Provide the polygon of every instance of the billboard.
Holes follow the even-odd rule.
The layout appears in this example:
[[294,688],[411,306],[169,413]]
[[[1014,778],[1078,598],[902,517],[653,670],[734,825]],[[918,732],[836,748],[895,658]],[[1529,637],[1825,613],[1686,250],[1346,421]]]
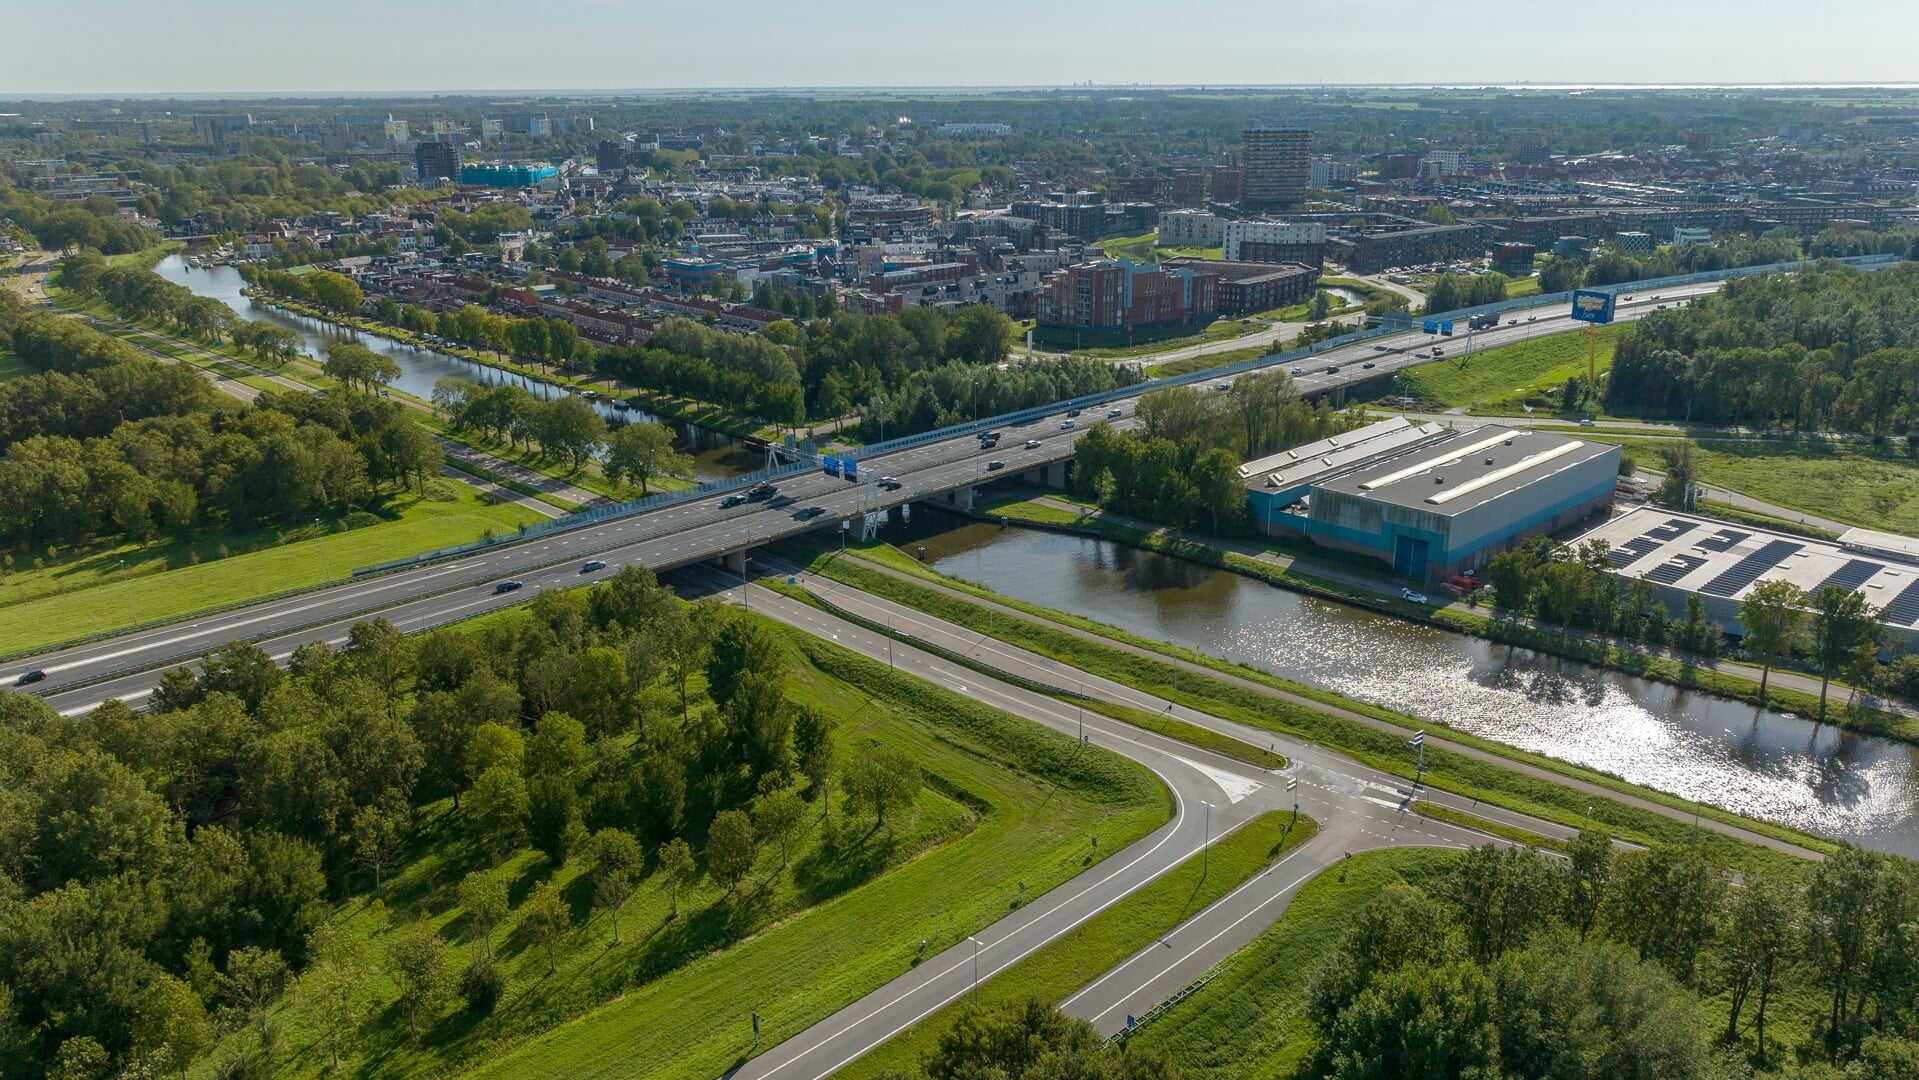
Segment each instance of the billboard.
[[1578,290],[1573,293],[1570,318],[1576,321],[1599,324],[1607,324],[1612,321],[1614,313],[1614,297],[1612,293],[1590,290]]

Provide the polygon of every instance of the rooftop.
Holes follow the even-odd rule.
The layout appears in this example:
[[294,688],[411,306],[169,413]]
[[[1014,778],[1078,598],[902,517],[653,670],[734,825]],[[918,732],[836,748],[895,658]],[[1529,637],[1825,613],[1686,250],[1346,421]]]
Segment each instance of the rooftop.
[[1407,453],[1355,470],[1316,485],[1320,491],[1334,491],[1446,517],[1455,516],[1552,477],[1568,469],[1619,450],[1615,445],[1588,442],[1537,430],[1513,429],[1495,425],[1463,430]]
[[1439,423],[1414,424],[1403,417],[1393,417],[1354,430],[1306,444],[1243,464],[1239,469],[1240,478],[1251,489],[1293,489],[1369,463],[1384,455],[1396,453],[1443,435],[1449,430]]
[[[1882,611],[1882,623],[1909,628],[1919,622],[1919,567],[1898,559],[1875,556],[1837,543],[1740,526],[1652,507],[1640,507],[1604,523],[1576,538],[1575,543],[1604,539],[1612,549],[1609,557],[1618,573],[1710,597],[1739,601],[1761,580],[1788,580],[1809,594],[1829,585],[1853,589]],[[1910,538],[1853,530],[1913,545]]]

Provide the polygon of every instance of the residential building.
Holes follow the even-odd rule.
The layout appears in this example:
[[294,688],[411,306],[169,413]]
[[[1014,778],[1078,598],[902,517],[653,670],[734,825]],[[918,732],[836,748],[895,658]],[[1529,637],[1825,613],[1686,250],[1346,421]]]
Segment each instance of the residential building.
[[1523,278],[1531,275],[1537,250],[1533,244],[1507,241],[1494,244],[1492,251],[1492,269],[1511,278]]
[[1317,267],[1323,265],[1326,228],[1322,222],[1301,222],[1237,220],[1224,223],[1221,236],[1222,256],[1226,261],[1272,262],[1297,262]]
[[1221,315],[1238,316],[1265,311],[1297,303],[1309,298],[1320,275],[1319,267],[1294,263],[1238,262],[1180,257],[1160,261],[1163,267],[1215,274],[1220,280],[1217,287],[1218,311]]
[[462,165],[459,171],[460,183],[504,188],[533,186],[557,175],[557,169],[548,163],[505,163],[497,161]]
[[1318,189],[1353,183],[1358,179],[1358,167],[1353,164],[1336,161],[1327,155],[1313,158],[1309,175],[1309,186]]
[[1711,229],[1701,228],[1675,227],[1672,231],[1672,242],[1674,246],[1682,247],[1689,246],[1711,246],[1712,241]]
[[1037,307],[1037,324],[1045,328],[1091,334],[1112,334],[1207,321],[1217,314],[1218,275],[1121,259],[1096,261],[1067,268],[1050,280],[1042,290]]
[[1463,223],[1451,225],[1430,225],[1402,219],[1397,223],[1375,226],[1329,240],[1330,254],[1358,273],[1374,274],[1396,266],[1405,266],[1480,255],[1488,244],[1493,230],[1481,223]]
[[1650,233],[1639,231],[1623,231],[1614,233],[1612,238],[1615,249],[1622,254],[1651,254],[1655,247],[1654,240]]
[[443,178],[451,181],[460,178],[462,166],[462,148],[456,140],[420,141],[415,148],[415,157],[418,177],[423,183]]
[[1240,166],[1243,174],[1239,202],[1248,208],[1281,208],[1304,201],[1310,178],[1312,137],[1310,130],[1272,127],[1255,127],[1242,131]]
[[1210,169],[1209,181],[1211,202],[1232,204],[1240,202],[1244,174],[1240,169],[1215,166]]
[[1204,210],[1178,209],[1162,212],[1158,218],[1158,244],[1170,246],[1211,247],[1222,245],[1225,221]]

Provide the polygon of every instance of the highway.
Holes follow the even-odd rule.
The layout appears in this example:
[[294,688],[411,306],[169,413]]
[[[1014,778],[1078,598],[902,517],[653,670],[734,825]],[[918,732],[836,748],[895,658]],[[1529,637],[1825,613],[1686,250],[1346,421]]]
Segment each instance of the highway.
[[[28,670],[44,671],[47,679],[32,686],[68,715],[84,712],[111,696],[138,705],[157,681],[159,668],[187,661],[232,640],[257,640],[279,659],[307,640],[339,640],[352,622],[379,613],[409,632],[525,600],[527,591],[580,583],[579,562],[592,557],[609,562],[608,573],[629,562],[665,570],[856,518],[859,512],[927,499],[998,477],[1010,476],[1070,457],[1073,443],[1108,410],[1091,409],[1066,430],[1063,412],[1005,429],[1000,446],[985,452],[967,432],[860,461],[863,475],[896,475],[902,486],[890,492],[811,471],[783,478],[777,498],[727,509],[713,496],[481,550],[461,557],[360,579],[0,663],[0,685],[12,684]],[[1301,393],[1321,393],[1432,359],[1416,350],[1429,336],[1414,332],[1326,351],[1308,361],[1292,361]],[[1562,312],[1475,334],[1475,349],[1561,331],[1574,324]],[[1643,297],[1619,311],[1620,321],[1641,317],[1654,309],[1651,299]],[[493,585],[510,577],[524,582],[527,590],[496,595]],[[1111,404],[1130,425],[1137,396]],[[1696,294],[1717,287],[1710,283],[1662,294],[1666,298]],[[799,512],[820,505],[826,513],[807,520]],[[1466,347],[1461,334],[1451,347]]]

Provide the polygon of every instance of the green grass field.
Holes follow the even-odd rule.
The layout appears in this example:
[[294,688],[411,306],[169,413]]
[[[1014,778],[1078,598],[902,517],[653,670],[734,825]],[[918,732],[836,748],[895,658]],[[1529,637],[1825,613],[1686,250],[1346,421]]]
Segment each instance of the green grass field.
[[[1214,844],[1204,873],[1200,857],[1192,857],[1164,876],[981,985],[978,1004],[985,1007],[1036,997],[1056,1003],[1173,929],[1316,834],[1317,824],[1303,816],[1288,836],[1282,832],[1292,819],[1291,812],[1267,812]],[[837,1073],[846,1080],[858,1080],[912,1067],[967,1005],[956,1001]]]
[[[1464,353],[1461,339],[1448,344],[1447,358],[1411,368],[1399,376],[1403,394],[1449,406],[1476,405],[1472,412],[1496,415],[1522,414],[1522,403],[1532,403],[1536,409],[1545,404],[1544,392],[1562,386],[1568,377],[1586,378],[1588,345],[1583,334],[1563,333]],[[1598,332],[1597,365],[1601,373],[1609,370],[1621,327],[1608,327]]]
[[1429,884],[1449,872],[1459,857],[1455,851],[1407,848],[1359,854],[1325,871],[1301,888],[1280,920],[1238,953],[1212,982],[1130,1038],[1129,1048],[1165,1048],[1192,1080],[1275,1080],[1287,1079],[1315,1048],[1318,1035],[1303,1012],[1312,978],[1326,955],[1339,943],[1361,909],[1390,882],[1405,880],[1417,885]]
[[355,567],[479,538],[485,532],[503,534],[544,518],[519,504],[492,502],[467,485],[441,479],[428,483],[429,497],[390,495],[374,506],[380,522],[338,533],[334,518],[322,518],[325,536],[312,524],[239,533],[205,531],[188,540],[169,539],[144,546],[129,544],[92,549],[76,557],[66,551],[44,568],[32,565],[46,553],[13,552],[13,570],[0,577],[0,654],[39,647],[137,623],[164,619],[344,577]]
[[[657,882],[645,879],[622,915],[626,944],[613,949],[603,918],[585,924],[561,954],[558,973],[546,976],[544,956],[513,950],[504,961],[510,978],[501,1013],[477,1023],[450,1016],[435,1029],[427,1048],[411,1048],[384,1034],[370,1041],[349,1071],[383,1077],[442,1075],[471,1067],[476,1076],[712,1078],[738,1062],[752,1045],[751,1013],[762,1018],[762,1049],[789,1037],[1002,916],[1020,895],[1037,896],[1154,829],[1170,815],[1170,800],[1147,771],[1111,753],[1010,717],[817,640],[781,630],[805,658],[793,681],[793,695],[839,717],[842,748],[877,741],[907,748],[931,778],[915,823],[888,840],[865,818],[843,824],[840,842],[884,872],[839,891],[815,851],[826,840],[817,823],[795,850],[792,870],[780,872],[776,851],[767,852],[743,889],[750,896],[751,922],[727,924],[741,904],[726,902],[710,884],[681,897],[681,917],[671,922]],[[444,927],[459,922],[450,898],[456,867],[428,855],[415,872],[406,913],[393,903],[383,919],[362,910],[339,914],[376,942],[417,905]],[[570,865],[556,875],[583,915],[586,888]],[[325,1061],[315,1053],[300,1060],[299,1075],[318,1073]],[[710,948],[694,949],[684,939],[697,933]],[[529,872],[544,872],[540,857],[528,854]]]

